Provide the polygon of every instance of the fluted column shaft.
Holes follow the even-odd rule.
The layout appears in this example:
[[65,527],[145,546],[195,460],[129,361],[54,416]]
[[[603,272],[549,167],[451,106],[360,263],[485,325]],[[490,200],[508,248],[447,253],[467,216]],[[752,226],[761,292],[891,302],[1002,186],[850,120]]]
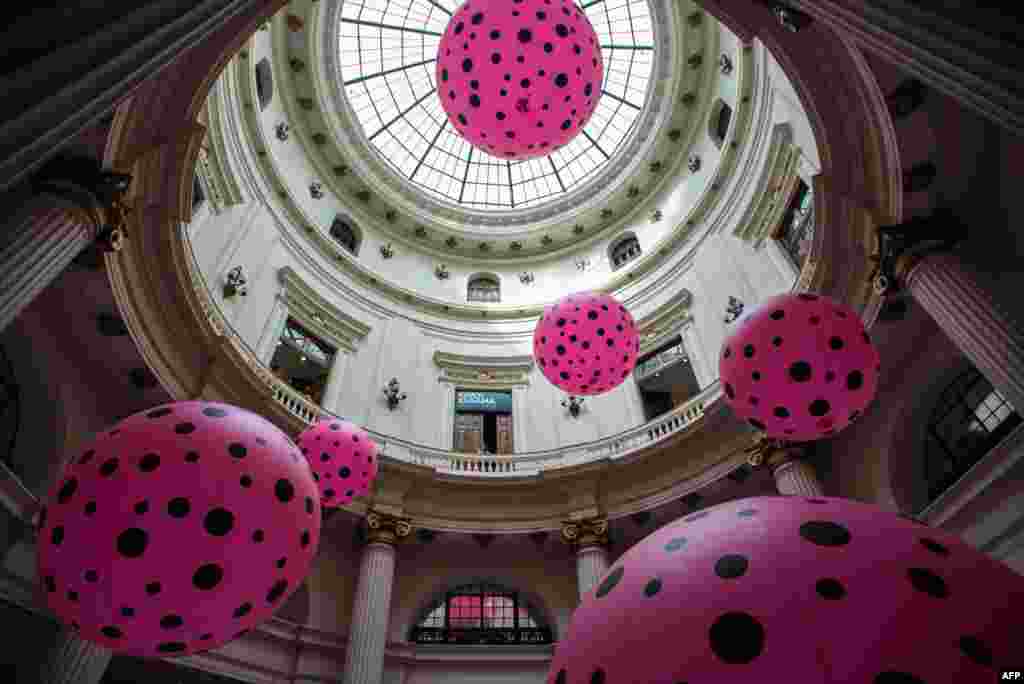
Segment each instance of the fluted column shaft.
[[80,638],[65,627],[57,634],[57,641],[51,648],[41,669],[39,681],[43,684],[98,684],[106,671],[112,655],[110,650]]
[[372,542],[363,550],[353,609],[345,662],[344,684],[381,684],[383,670],[383,659],[386,640],[392,588],[394,576],[396,551],[392,543]]
[[582,546],[577,552],[577,573],[579,597],[581,601],[583,596],[594,589],[600,580],[607,572],[609,565],[607,549],[602,545]]
[[824,496],[824,489],[812,465],[802,460],[787,460],[774,467],[773,473],[779,494],[791,496],[819,497]]
[[94,217],[73,200],[53,192],[43,191],[28,198],[4,220],[0,230],[0,330],[5,329],[35,298],[38,294],[58,277],[78,254],[90,244],[97,234],[98,226]]
[[953,253],[932,253],[924,256],[908,267],[902,279],[906,288],[913,297],[971,362],[1016,409],[1024,411],[1024,328],[998,309],[992,297]]

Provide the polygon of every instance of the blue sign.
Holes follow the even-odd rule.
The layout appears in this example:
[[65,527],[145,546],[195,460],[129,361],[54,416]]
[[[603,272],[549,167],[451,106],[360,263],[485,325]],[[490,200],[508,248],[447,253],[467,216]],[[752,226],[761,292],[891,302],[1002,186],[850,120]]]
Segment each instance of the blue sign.
[[512,413],[512,393],[502,392],[456,391],[456,411],[467,412]]

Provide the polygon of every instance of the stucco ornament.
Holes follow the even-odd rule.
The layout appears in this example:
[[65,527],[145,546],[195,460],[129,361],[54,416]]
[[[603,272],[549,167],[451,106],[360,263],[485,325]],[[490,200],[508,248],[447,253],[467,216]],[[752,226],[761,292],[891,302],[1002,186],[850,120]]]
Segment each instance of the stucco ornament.
[[589,293],[570,294],[544,310],[536,327],[534,337],[534,356],[545,377],[558,388],[570,395],[596,395],[605,393],[620,385],[633,370],[639,349],[639,338],[633,317],[616,299],[607,294]]
[[73,455],[51,489],[39,526],[38,573],[44,603],[79,636],[122,654],[157,657],[182,656],[218,648],[269,618],[303,582],[318,546],[321,524],[319,497],[312,472],[292,441],[273,424],[253,413],[225,404],[197,401],[168,404],[130,416],[97,436]]
[[661,528],[624,553],[574,611],[567,635],[558,643],[547,684],[677,683],[728,684],[747,682],[930,684],[995,681],[999,670],[1019,660],[1019,636],[1024,628],[1024,579],[999,562],[965,544],[956,535],[922,525],[873,506],[841,498],[756,497],[724,503],[690,515]]
[[351,502],[355,496],[366,495],[378,472],[378,446],[362,428],[348,421],[327,416],[302,432],[296,441],[301,451],[307,459],[319,488],[322,505],[330,507],[342,506]]
[[805,293],[788,293],[770,298],[735,322],[733,331],[724,341],[719,362],[720,377],[727,401],[737,416],[770,437],[792,441],[809,441],[828,437],[843,429],[860,416],[874,399],[878,387],[879,356],[858,315],[848,307],[824,296]]
[[440,42],[436,67],[437,94],[452,125],[469,143],[489,154],[506,159],[525,159],[544,156],[569,143],[583,128],[599,103],[603,78],[602,56],[595,32],[585,12],[568,0],[473,0],[462,5],[451,18]]

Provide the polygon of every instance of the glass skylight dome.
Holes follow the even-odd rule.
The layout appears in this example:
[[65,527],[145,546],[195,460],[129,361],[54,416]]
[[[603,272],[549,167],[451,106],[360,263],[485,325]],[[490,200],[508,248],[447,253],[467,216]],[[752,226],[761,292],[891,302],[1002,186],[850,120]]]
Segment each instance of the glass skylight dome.
[[434,63],[440,39],[450,17],[463,3],[450,0],[342,0],[339,34],[340,65],[345,96],[373,149],[398,173],[430,195],[477,210],[506,210],[537,206],[571,191],[599,171],[625,142],[642,112],[654,64],[654,32],[648,0],[587,0],[581,5],[598,35],[604,61],[603,97],[589,122],[572,142],[546,157],[516,162],[492,156],[473,148],[450,125],[437,95]]

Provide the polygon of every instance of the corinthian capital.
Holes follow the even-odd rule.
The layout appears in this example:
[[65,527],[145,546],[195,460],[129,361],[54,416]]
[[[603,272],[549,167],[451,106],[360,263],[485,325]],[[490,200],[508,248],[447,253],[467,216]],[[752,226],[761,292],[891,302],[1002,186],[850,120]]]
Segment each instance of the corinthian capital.
[[587,519],[563,522],[561,530],[562,539],[576,549],[580,549],[589,546],[603,546],[608,544],[608,521],[604,518],[589,518]]
[[368,529],[367,542],[372,543],[384,543],[394,545],[411,534],[412,528],[409,519],[374,511],[369,511],[366,516]]

